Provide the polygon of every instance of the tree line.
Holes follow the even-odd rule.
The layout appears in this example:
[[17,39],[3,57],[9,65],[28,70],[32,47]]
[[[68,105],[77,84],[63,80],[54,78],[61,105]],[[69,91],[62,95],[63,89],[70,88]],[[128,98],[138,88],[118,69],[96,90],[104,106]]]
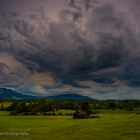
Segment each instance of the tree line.
[[10,111],[10,115],[39,115],[65,115],[60,112],[57,114],[56,112],[60,109],[68,109],[75,110],[75,113],[65,114],[66,115],[73,115],[74,118],[87,118],[91,115],[89,114],[98,114],[98,111],[96,110],[103,109],[109,109],[113,110],[118,109],[124,109],[130,111],[131,111],[136,108],[140,107],[140,100],[130,100],[118,101],[120,100],[114,101],[116,100],[100,101],[82,100],[78,101],[68,100],[61,101],[45,99],[39,99],[41,100],[27,101],[13,101],[13,102],[10,106],[6,107],[4,107],[1,103],[0,110],[5,110]]

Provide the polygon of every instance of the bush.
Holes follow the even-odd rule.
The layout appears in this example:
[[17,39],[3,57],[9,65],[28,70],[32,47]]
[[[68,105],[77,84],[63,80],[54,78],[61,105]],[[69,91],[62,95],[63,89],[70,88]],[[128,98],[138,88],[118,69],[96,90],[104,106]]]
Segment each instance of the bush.
[[89,114],[84,111],[76,111],[73,115],[73,119],[84,119],[89,118]]
[[74,114],[72,113],[66,113],[67,116],[72,116]]
[[47,115],[51,115],[50,111],[49,113],[48,111]]
[[23,115],[31,115],[31,112],[25,112],[23,113],[21,114]]
[[94,110],[90,111],[90,114],[99,114],[99,111],[92,111]]
[[51,115],[56,116],[57,114],[53,112]]
[[75,113],[69,113],[70,117],[71,116]]
[[58,115],[63,115],[62,112],[59,112]]
[[131,107],[130,107],[125,110],[129,111],[131,111],[135,110]]
[[42,115],[48,115],[48,113],[47,112],[43,112]]
[[140,112],[137,112],[136,115],[140,115]]
[[37,112],[33,110],[32,110],[30,114],[31,115],[37,115]]

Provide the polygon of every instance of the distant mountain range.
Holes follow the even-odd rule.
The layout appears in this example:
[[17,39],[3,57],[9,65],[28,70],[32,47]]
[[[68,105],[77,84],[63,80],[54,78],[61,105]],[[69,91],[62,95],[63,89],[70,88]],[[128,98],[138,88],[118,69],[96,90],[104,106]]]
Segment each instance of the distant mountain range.
[[0,100],[28,100],[39,99],[44,98],[56,100],[93,100],[93,99],[87,96],[80,95],[78,94],[68,93],[55,95],[49,96],[41,96],[29,95],[17,92],[13,90],[5,88],[0,88]]
[[49,96],[47,97],[48,99],[61,100],[93,100],[93,99],[87,96],[85,96],[77,94],[72,94],[68,93],[66,94],[62,94]]
[[23,93],[19,93],[13,90],[4,88],[0,88],[0,100],[21,100],[26,99],[24,100],[31,99],[38,99],[38,97],[37,96],[22,94]]

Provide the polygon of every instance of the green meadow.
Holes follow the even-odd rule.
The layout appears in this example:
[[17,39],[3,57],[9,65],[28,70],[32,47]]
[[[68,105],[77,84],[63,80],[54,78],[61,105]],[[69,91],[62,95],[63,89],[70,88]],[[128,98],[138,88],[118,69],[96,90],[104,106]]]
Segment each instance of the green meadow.
[[[100,118],[82,119],[73,119],[72,116],[9,116],[9,112],[4,111],[0,111],[0,140],[139,140],[140,138],[140,119],[139,110],[130,111],[118,110],[113,111],[111,110],[99,110],[99,114]],[[71,111],[67,110],[61,110],[61,112],[71,112],[72,110]],[[26,135],[19,135],[22,133],[26,133]],[[10,133],[14,133],[18,135],[13,135]]]
[[6,107],[7,107],[11,105],[13,103],[10,101],[1,101],[0,103],[0,107],[3,107],[1,106]]

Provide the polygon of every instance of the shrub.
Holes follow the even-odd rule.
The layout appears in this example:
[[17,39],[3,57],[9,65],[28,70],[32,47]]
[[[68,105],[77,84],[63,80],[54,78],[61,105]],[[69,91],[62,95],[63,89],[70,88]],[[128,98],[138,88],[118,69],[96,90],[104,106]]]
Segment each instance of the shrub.
[[51,115],[56,116],[57,114],[53,112]]
[[90,114],[99,114],[99,111],[92,111],[94,110],[90,111]]
[[23,115],[31,115],[31,112],[25,112],[23,113],[21,114]]
[[140,115],[140,112],[137,112],[136,115]]
[[129,111],[131,111],[135,110],[131,107],[130,107],[125,110]]
[[46,112],[41,113],[44,115],[48,115],[48,113]]
[[67,116],[72,116],[74,114],[72,113],[66,113]]
[[67,117],[69,114],[70,113],[66,113]]
[[37,115],[37,112],[33,110],[32,110],[30,114],[33,115]]
[[50,111],[49,113],[48,111],[47,115],[51,115]]
[[84,111],[76,111],[73,115],[73,119],[84,119],[89,118],[89,114]]
[[69,113],[70,117],[71,116],[75,113]]
[[58,115],[63,115],[62,112],[59,112]]

